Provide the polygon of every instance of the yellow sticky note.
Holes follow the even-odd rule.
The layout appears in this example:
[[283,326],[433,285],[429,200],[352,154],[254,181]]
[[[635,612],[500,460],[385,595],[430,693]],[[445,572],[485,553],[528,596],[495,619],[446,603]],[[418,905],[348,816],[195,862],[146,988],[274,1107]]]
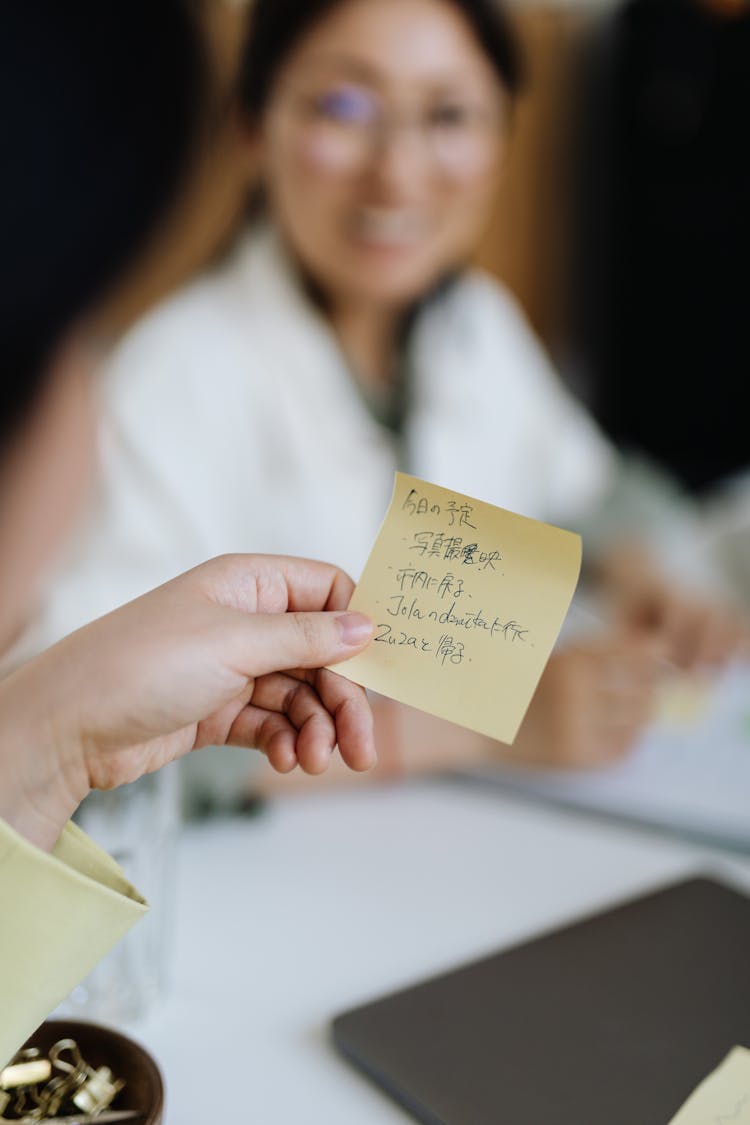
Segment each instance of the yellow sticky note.
[[362,654],[334,668],[337,672],[377,692],[506,743],[512,744],[563,622],[579,578],[582,550],[579,535],[505,510],[398,472],[389,509],[349,606],[372,617],[376,626],[374,640]]
[[738,1046],[732,1049],[717,1069],[700,1084],[668,1125],[750,1125],[750,1049]]

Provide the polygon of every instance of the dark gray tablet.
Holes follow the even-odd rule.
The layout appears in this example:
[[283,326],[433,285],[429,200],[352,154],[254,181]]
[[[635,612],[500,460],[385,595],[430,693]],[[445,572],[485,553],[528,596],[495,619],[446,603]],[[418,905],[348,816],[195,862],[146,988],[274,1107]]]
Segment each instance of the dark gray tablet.
[[711,877],[696,877],[661,889],[339,1015],[332,1022],[333,1041],[340,1052],[418,1119],[430,1125],[666,1125],[697,1084],[738,1044],[750,1047],[750,896]]

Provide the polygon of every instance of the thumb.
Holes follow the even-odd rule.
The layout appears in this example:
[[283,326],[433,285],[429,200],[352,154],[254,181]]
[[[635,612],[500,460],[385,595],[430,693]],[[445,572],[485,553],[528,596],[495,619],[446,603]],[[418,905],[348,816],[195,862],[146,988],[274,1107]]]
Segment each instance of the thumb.
[[366,647],[372,638],[374,626],[370,618],[358,613],[342,612],[285,612],[287,613],[243,615],[243,626],[238,630],[237,639],[241,651],[237,654],[245,675],[254,676],[296,668],[318,668],[348,659]]

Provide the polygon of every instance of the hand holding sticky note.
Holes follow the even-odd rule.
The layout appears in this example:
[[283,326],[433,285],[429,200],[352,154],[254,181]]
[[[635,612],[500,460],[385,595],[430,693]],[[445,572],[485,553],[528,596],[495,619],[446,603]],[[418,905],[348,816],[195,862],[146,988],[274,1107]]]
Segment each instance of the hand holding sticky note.
[[580,536],[397,472],[389,509],[348,608],[372,616],[376,626],[373,643],[362,653],[334,670],[370,689],[506,743],[512,744],[563,622],[579,578],[582,553]]

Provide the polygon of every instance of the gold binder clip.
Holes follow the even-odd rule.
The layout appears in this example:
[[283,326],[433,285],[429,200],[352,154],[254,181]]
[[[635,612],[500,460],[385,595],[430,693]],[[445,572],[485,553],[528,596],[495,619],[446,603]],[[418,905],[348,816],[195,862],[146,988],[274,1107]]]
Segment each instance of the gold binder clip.
[[[76,1087],[76,1082],[69,1077],[55,1076],[41,1090],[35,1093],[34,1097],[36,1107],[32,1114],[40,1119],[56,1116],[64,1103],[70,1100],[71,1093]],[[84,1075],[82,1080],[86,1080]]]
[[[70,1038],[64,1038],[53,1044],[49,1050],[49,1060],[56,1069],[70,1076],[70,1080],[78,1083],[85,1078],[90,1069],[83,1059],[76,1041]],[[64,1057],[65,1054],[69,1055],[69,1059]]]
[[52,1069],[48,1059],[43,1058],[37,1048],[27,1048],[17,1053],[9,1065],[0,1072],[0,1117],[4,1120],[14,1120],[5,1116],[6,1109],[16,1115],[23,1113],[28,1105],[38,1106],[40,1085],[48,1081]]
[[95,1071],[91,1072],[89,1077],[79,1090],[74,1094],[72,1100],[76,1107],[85,1113],[94,1115],[99,1113],[110,1105],[117,1094],[123,1088],[125,1083],[121,1080],[115,1080],[109,1067],[102,1066]]
[[33,1057],[15,1061],[0,1071],[0,1089],[7,1091],[29,1086],[36,1085],[41,1082],[46,1082],[51,1076],[52,1067],[48,1059]]

